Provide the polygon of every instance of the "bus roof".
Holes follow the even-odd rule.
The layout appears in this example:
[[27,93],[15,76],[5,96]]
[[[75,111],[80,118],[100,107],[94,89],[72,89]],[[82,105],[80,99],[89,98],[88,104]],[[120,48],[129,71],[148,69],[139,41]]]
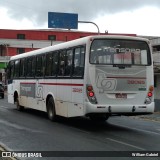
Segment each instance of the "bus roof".
[[149,40],[145,38],[136,37],[130,36],[111,35],[98,35],[94,36],[89,36],[82,38],[66,42],[61,43],[56,45],[47,47],[40,49],[34,50],[29,52],[25,52],[25,53],[13,56],[12,56],[10,60],[14,60],[16,59],[28,57],[33,56],[40,54],[49,52],[58,50],[63,49],[65,49],[80,45],[84,45],[85,44],[90,40],[102,38],[109,39],[122,39],[126,40],[124,39],[131,40],[138,40],[142,41],[149,42]]

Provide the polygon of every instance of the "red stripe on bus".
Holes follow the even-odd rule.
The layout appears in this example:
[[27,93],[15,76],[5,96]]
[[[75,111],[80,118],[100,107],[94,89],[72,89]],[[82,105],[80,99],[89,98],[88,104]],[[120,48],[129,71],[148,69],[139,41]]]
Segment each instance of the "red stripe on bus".
[[[45,85],[50,85],[63,86],[85,86],[83,84],[79,84],[65,83],[40,83],[38,84]],[[37,83],[31,82],[22,82],[19,84],[35,84]]]
[[39,84],[46,85],[52,85],[65,86],[83,86],[83,84],[79,84],[65,83],[41,83]]

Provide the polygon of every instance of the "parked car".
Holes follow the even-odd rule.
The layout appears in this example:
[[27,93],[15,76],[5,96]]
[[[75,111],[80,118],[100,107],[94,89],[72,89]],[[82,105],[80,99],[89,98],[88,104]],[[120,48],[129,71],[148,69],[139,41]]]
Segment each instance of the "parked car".
[[0,97],[4,99],[4,87],[0,81]]

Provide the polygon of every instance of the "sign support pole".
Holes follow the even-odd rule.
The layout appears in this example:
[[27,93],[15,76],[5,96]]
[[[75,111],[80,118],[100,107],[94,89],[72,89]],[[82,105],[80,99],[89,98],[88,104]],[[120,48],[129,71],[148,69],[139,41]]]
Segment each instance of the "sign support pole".
[[98,33],[98,35],[100,35],[100,31],[98,25],[96,23],[88,21],[78,21],[78,23],[89,23],[93,24],[97,27]]

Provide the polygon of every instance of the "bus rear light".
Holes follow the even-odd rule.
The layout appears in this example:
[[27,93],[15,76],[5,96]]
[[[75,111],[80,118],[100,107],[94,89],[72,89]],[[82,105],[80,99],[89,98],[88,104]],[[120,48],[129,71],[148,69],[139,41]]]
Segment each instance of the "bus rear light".
[[92,91],[93,89],[93,87],[92,86],[88,86],[87,89],[87,91]]
[[145,100],[145,104],[150,104],[152,101],[152,99],[154,88],[153,86],[150,86],[149,89],[147,96]]
[[97,102],[94,91],[92,85],[87,85],[86,90],[89,101],[94,104],[97,104]]
[[89,97],[93,97],[94,96],[94,92],[93,91],[89,91],[91,92],[88,92]]
[[152,97],[153,93],[152,95],[152,92],[148,92],[148,97]]
[[150,86],[149,89],[150,92],[153,92],[154,88],[153,86]]
[[150,85],[148,93],[148,97],[152,97],[153,96],[153,92],[154,88],[155,87],[151,86]]

